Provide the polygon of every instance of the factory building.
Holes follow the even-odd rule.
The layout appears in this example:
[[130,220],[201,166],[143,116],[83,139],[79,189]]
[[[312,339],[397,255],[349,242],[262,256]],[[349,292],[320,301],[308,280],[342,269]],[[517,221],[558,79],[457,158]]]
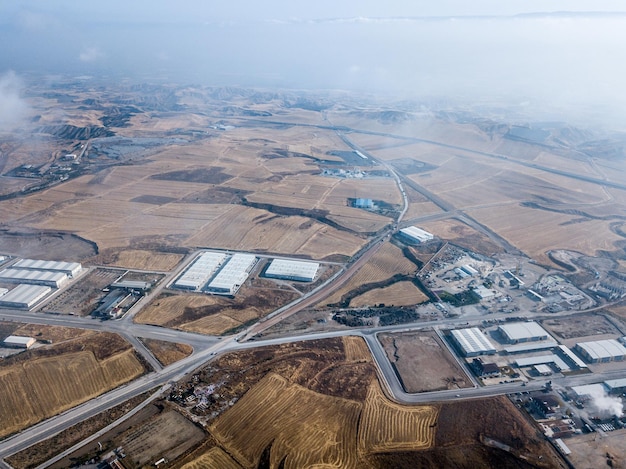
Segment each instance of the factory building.
[[52,291],[51,287],[47,286],[32,285],[26,284],[21,284],[1,297],[0,298],[0,306],[4,307],[25,309],[29,309],[41,300]]
[[546,340],[551,337],[546,330],[542,328],[539,324],[533,321],[528,322],[521,322],[506,324],[499,326],[499,331],[508,343],[521,343],[525,342]]
[[266,270],[264,275],[270,278],[274,278],[307,282],[312,282],[319,268],[319,263],[281,259],[274,259]]
[[55,288],[59,288],[68,282],[68,277],[65,273],[56,271],[33,270],[14,268],[11,267],[0,271],[0,281],[15,283],[23,283],[35,285],[42,285]]
[[367,209],[371,209],[374,207],[374,203],[372,199],[364,198],[356,198],[354,202],[354,207],[359,208]]
[[403,236],[416,243],[423,243],[434,239],[434,235],[426,231],[414,226],[412,226],[405,228],[401,229],[400,232]]
[[475,328],[469,328],[453,330],[451,331],[451,335],[454,341],[464,356],[471,357],[487,354],[495,354],[496,350],[492,343],[489,340],[478,328],[474,327]]
[[33,337],[16,336],[12,335],[6,338],[3,342],[3,347],[28,349],[37,342]]
[[151,288],[152,284],[151,282],[140,281],[128,280],[124,280],[112,283],[109,288],[116,289],[139,290],[143,291],[147,290]]
[[479,273],[478,271],[469,265],[465,265],[460,268],[460,269],[466,273],[467,275],[472,276],[478,275]]
[[480,300],[487,300],[492,299],[496,296],[494,291],[487,288],[482,285],[479,285],[472,290],[473,294]]
[[530,367],[534,367],[538,365],[545,364],[552,364],[560,371],[565,371],[563,372],[571,371],[571,368],[558,356],[554,354],[547,354],[547,355],[527,357],[521,358],[516,360],[516,366],[520,368],[529,366]]
[[79,274],[82,269],[81,263],[72,262],[52,261],[28,259],[22,259],[11,266],[15,268],[30,270],[47,271],[62,272],[71,278],[75,278]]
[[575,345],[574,350],[582,356],[588,363],[604,363],[614,361],[623,361],[626,357],[626,348],[615,339],[608,339],[606,340],[602,340],[578,343]]
[[225,253],[211,252],[204,252],[196,258],[183,274],[174,282],[173,286],[177,288],[200,291],[223,263],[226,258]]
[[619,379],[604,380],[604,384],[610,394],[621,394],[626,392],[626,378],[621,378]]
[[205,289],[209,292],[230,295],[234,295],[244,283],[256,261],[256,256],[249,254],[243,254],[239,253],[233,255],[211,281]]

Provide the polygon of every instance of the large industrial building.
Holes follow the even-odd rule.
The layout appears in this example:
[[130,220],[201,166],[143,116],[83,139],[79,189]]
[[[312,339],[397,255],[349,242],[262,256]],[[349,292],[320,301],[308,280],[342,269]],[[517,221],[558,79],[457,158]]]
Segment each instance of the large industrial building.
[[68,282],[68,276],[62,272],[46,270],[33,270],[14,268],[11,267],[0,271],[0,281],[12,283],[23,283],[35,285],[43,285],[56,288],[59,288]]
[[3,342],[4,347],[17,348],[22,348],[27,349],[36,343],[35,339],[30,337],[18,336],[11,335],[6,338]]
[[52,271],[65,273],[69,278],[74,278],[79,274],[82,269],[81,263],[72,262],[54,261],[27,259],[22,259],[11,266],[14,268],[44,271]]
[[319,268],[319,263],[281,259],[274,259],[266,270],[265,275],[267,277],[274,278],[307,282],[312,282]]
[[404,228],[400,230],[400,233],[412,241],[418,243],[423,243],[434,239],[434,235],[430,233],[415,226],[409,226],[411,227]]
[[492,354],[496,353],[496,349],[486,336],[478,328],[474,327],[475,328],[469,328],[453,330],[451,332],[452,337],[465,357],[471,357],[486,354]]
[[534,341],[546,340],[551,337],[546,330],[542,328],[539,324],[533,321],[528,322],[522,322],[500,325],[499,330],[505,340],[509,343],[520,343]]
[[614,361],[623,361],[626,357],[626,348],[621,343],[614,339],[602,340],[578,343],[577,343],[574,350],[582,356],[588,363],[604,363]]
[[25,284],[21,284],[1,297],[0,298],[0,306],[5,307],[25,309],[29,309],[51,292],[51,287],[47,286]]
[[179,288],[200,291],[223,263],[226,257],[225,253],[211,252],[205,252],[198,256],[182,275],[174,282],[173,286]]
[[236,253],[228,261],[209,283],[206,289],[210,292],[229,295],[234,295],[244,283],[248,276],[250,271],[257,261],[255,255]]

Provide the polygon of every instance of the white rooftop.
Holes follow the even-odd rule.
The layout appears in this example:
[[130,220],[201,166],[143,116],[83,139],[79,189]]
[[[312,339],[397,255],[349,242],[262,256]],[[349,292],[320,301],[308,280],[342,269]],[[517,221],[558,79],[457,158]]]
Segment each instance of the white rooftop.
[[590,384],[572,387],[572,390],[579,396],[602,396],[606,394],[606,391],[604,387],[601,383],[593,383],[595,384]]
[[569,371],[570,367],[559,357],[553,354],[546,355],[531,357],[526,357],[517,359],[516,363],[518,367],[532,366],[537,365],[550,363],[554,363],[561,371]]
[[620,378],[622,379],[617,379],[605,380],[604,383],[609,389],[620,388],[626,387],[626,378]]
[[80,263],[75,262],[53,261],[30,259],[21,259],[13,265],[13,267],[30,269],[49,270],[67,272],[74,272],[78,271],[82,268]]
[[501,331],[503,331],[510,340],[515,340],[530,339],[536,337],[540,337],[549,336],[548,332],[537,323],[533,321],[528,322],[520,322],[500,325],[499,327]]
[[12,345],[20,345],[26,347],[30,346],[31,345],[35,342],[35,338],[21,336],[9,335],[4,341],[4,343]]
[[608,339],[604,340],[577,343],[576,345],[584,350],[588,355],[594,359],[600,360],[604,358],[609,358],[622,356],[626,356],[626,348],[615,339]]
[[0,298],[0,303],[9,304],[9,303],[16,304],[23,304],[29,306],[35,303],[46,295],[51,291],[51,287],[47,286],[25,284],[21,284]]
[[409,226],[400,230],[400,232],[418,241],[422,242],[431,240],[435,237],[432,234],[415,226]]
[[13,268],[8,268],[0,271],[0,278],[30,281],[62,282],[67,279],[67,275],[63,272],[46,270],[29,270]]
[[200,289],[211,277],[222,263],[226,257],[225,253],[211,252],[204,252],[194,260],[194,261],[182,275],[178,278],[174,284],[175,286],[183,288]]
[[319,268],[319,263],[312,262],[281,259],[273,259],[270,265],[266,270],[265,275],[267,276],[290,277],[312,279],[314,278]]
[[238,253],[233,255],[220,271],[215,276],[208,286],[209,289],[234,291],[245,282],[248,276],[248,272],[256,260],[256,256],[249,254],[244,254]]
[[474,353],[484,353],[495,352],[495,348],[486,336],[478,328],[475,327],[469,328],[453,330],[451,332],[455,339],[467,354]]

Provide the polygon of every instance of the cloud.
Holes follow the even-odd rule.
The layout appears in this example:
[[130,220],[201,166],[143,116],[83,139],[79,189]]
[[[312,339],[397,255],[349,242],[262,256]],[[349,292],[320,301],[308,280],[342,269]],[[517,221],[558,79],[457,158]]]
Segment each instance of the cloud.
[[14,129],[22,123],[29,107],[20,95],[22,87],[22,83],[18,76],[12,70],[0,75],[0,131],[5,131]]
[[621,417],[624,415],[623,411],[624,407],[620,399],[609,395],[601,389],[593,390],[590,394],[592,406],[596,409],[600,416],[612,416]]
[[95,62],[105,56],[98,48],[94,47],[87,47],[82,50],[79,55],[79,60],[83,62]]

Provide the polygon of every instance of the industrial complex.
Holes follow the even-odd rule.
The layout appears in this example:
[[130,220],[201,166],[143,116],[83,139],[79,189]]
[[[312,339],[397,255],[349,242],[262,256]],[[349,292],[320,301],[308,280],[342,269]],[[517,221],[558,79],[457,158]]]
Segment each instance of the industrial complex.
[[223,263],[226,258],[226,253],[210,252],[204,252],[198,256],[174,283],[173,286],[177,288],[199,291],[203,288]]
[[244,283],[255,264],[257,259],[254,255],[237,253],[233,255],[209,283],[206,289],[209,292],[230,295],[234,295]]
[[415,226],[410,226],[400,230],[401,235],[415,243],[423,243],[434,239],[434,235],[430,233]]
[[492,354],[496,353],[496,349],[486,336],[476,327],[463,329],[453,330],[452,329],[451,334],[454,341],[463,355],[467,357],[472,357],[485,354]]

